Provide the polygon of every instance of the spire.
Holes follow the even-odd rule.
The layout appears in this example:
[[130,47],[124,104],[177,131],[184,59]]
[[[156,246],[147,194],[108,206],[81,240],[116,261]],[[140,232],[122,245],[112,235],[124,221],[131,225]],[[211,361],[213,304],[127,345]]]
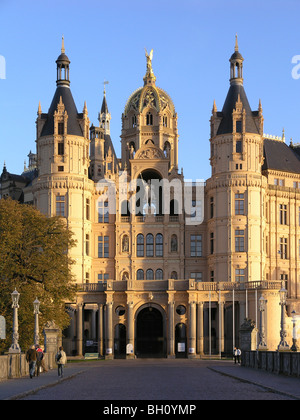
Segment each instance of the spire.
[[64,37],[62,37],[62,42],[61,53],[57,59],[56,61],[57,65],[57,86],[61,85],[68,86],[70,85],[69,74],[69,69],[70,61],[66,54],[65,55]]
[[238,37],[236,33],[235,40],[235,52],[238,52]]
[[235,40],[235,50],[230,59],[230,84],[243,84],[243,62],[244,60],[242,56],[239,51],[237,34],[236,33]]
[[64,40],[64,36],[62,36],[62,42],[61,53],[64,54],[65,54]]
[[102,103],[101,110],[98,115],[98,118],[100,125],[104,130],[104,134],[110,135],[110,125],[111,115],[109,112],[107,103],[106,98],[106,85],[110,83],[108,81],[104,81],[103,83],[104,87],[103,92],[103,99]]

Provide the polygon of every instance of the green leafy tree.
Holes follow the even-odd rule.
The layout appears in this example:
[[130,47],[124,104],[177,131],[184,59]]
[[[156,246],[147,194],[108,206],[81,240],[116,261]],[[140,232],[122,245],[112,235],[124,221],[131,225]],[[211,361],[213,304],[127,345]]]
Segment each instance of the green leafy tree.
[[56,217],[46,217],[32,206],[21,204],[10,199],[0,199],[0,314],[6,318],[7,335],[5,341],[0,339],[0,351],[7,351],[11,344],[12,324],[13,313],[11,295],[15,288],[20,293],[19,308],[19,343],[23,352],[33,343],[34,331],[34,323],[33,302],[37,296],[40,303],[40,314],[39,318],[40,332],[47,321],[54,321],[62,330],[69,325],[70,319],[65,309],[65,303],[74,301],[76,287],[71,271],[72,261],[69,256],[68,250],[75,245],[72,234],[67,228],[64,219]]

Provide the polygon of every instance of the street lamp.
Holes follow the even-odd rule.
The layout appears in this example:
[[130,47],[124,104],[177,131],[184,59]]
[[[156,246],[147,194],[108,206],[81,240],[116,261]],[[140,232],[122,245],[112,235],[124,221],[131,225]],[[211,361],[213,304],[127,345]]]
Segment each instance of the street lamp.
[[293,328],[293,343],[291,349],[292,351],[296,351],[296,353],[299,349],[297,342],[297,331],[296,326],[297,322],[296,313],[295,311],[292,312],[293,318],[292,316]]
[[266,309],[266,300],[262,295],[259,300],[260,320],[260,333],[259,331],[260,341],[258,346],[258,350],[267,350],[267,345],[265,341],[265,328],[264,321],[265,321],[264,317],[264,313]]
[[39,311],[40,303],[38,299],[36,297],[36,299],[33,303],[35,318],[34,336],[34,341],[35,345],[39,345],[39,318],[38,320],[39,315]]
[[12,340],[12,344],[9,350],[9,353],[21,353],[21,350],[18,342],[19,338],[18,329],[18,317],[19,299],[20,295],[16,289],[15,287],[15,291],[11,293],[12,300],[13,316],[13,329]]
[[278,351],[289,351],[289,347],[286,341],[286,337],[287,335],[285,325],[285,310],[287,294],[287,290],[285,288],[283,284],[282,287],[279,292],[280,297],[281,313],[281,323],[280,338],[281,338],[280,342],[278,346]]

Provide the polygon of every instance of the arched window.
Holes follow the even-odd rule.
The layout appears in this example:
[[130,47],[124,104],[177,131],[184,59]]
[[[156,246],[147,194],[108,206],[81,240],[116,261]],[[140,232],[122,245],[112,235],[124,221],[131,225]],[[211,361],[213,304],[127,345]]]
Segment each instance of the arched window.
[[148,112],[146,116],[146,125],[153,125],[153,116],[151,112]]
[[137,270],[137,280],[144,280],[144,271],[142,269],[138,269],[140,270]]
[[146,280],[153,280],[154,278],[154,273],[152,269],[148,269],[146,272]]
[[162,257],[163,255],[163,235],[161,234],[157,234],[156,236],[156,240],[155,253],[156,257]]
[[163,270],[161,269],[157,269],[155,275],[155,279],[158,280],[163,280]]
[[171,252],[177,252],[178,250],[178,246],[177,235],[173,234],[175,235],[172,235],[171,240]]
[[144,236],[142,234],[138,234],[137,239],[137,257],[144,257]]
[[154,238],[152,234],[147,234],[146,239],[146,256],[149,257],[153,257],[154,255]]

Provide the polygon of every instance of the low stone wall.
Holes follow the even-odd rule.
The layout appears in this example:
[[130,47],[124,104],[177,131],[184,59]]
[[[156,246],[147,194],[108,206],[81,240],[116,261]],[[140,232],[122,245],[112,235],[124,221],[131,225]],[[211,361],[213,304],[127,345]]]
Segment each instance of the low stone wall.
[[300,352],[296,352],[260,351],[242,351],[242,360],[241,362],[242,366],[265,370],[271,373],[288,375],[293,376],[300,377]]
[[[22,353],[20,354],[8,354],[0,356],[0,380],[3,380],[12,378],[16,378],[24,376],[29,375],[29,365],[26,359],[26,355]],[[52,369],[56,367],[55,358],[55,353],[44,353],[44,361],[46,369]]]

